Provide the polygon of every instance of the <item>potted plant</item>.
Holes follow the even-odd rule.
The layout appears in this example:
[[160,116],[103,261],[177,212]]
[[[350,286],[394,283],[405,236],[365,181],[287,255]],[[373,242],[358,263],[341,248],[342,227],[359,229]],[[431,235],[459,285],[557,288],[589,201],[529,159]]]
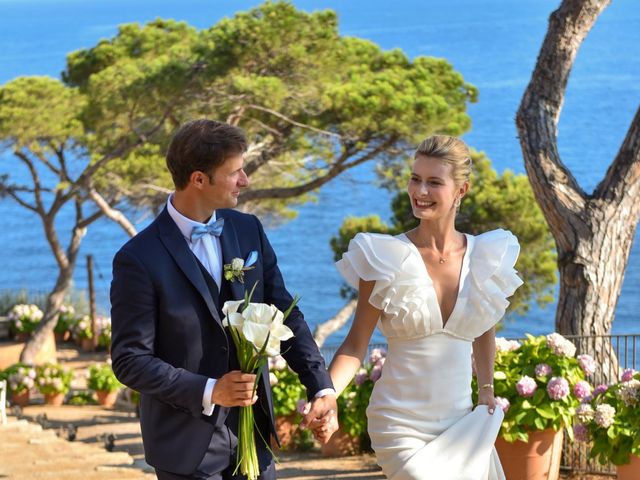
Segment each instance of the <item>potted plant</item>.
[[71,335],[71,330],[75,320],[75,308],[71,305],[62,305],[59,310],[58,319],[55,327],[54,328],[54,334],[57,342],[68,341]]
[[10,329],[17,341],[25,342],[28,338],[37,327],[43,316],[43,312],[37,305],[31,304],[16,304],[7,315],[10,322]]
[[4,373],[6,376],[11,402],[14,405],[25,406],[29,404],[30,391],[35,385],[36,372],[34,368],[28,365],[18,363],[7,368]]
[[98,335],[98,346],[105,349],[109,352],[111,345],[111,321],[110,317],[100,316],[97,317]]
[[94,347],[93,342],[93,334],[92,330],[91,319],[87,314],[82,317],[77,319],[73,327],[73,335],[77,343],[81,346],[82,350],[87,351],[93,351]]
[[63,404],[65,395],[69,392],[73,378],[73,372],[65,369],[61,365],[48,363],[36,368],[36,384],[39,391],[44,395],[46,404],[58,406]]
[[640,415],[637,411],[640,407],[640,373],[629,369],[624,371],[619,382],[609,386],[600,385],[595,388],[592,396],[589,400],[578,407],[576,416],[578,423],[574,427],[574,432],[577,440],[584,442],[591,442],[590,458],[596,458],[602,465],[610,462],[618,466],[618,480],[628,480],[640,478]]
[[[311,447],[313,442],[308,431],[303,431],[298,428],[301,418],[298,407],[300,401],[305,395],[305,388],[300,382],[297,375],[288,367],[284,358],[279,355],[268,359],[270,373],[269,373],[272,390],[276,431],[279,439],[281,449],[307,449]],[[272,446],[277,448],[277,444]]]
[[123,386],[116,377],[109,363],[93,364],[89,369],[87,386],[92,390],[96,392],[98,403],[103,406],[108,407],[112,407],[115,403],[118,392]]
[[[534,337],[529,334],[522,343],[496,338],[496,358],[494,372],[494,384],[496,399],[505,412],[505,416],[496,445],[507,478],[511,480],[535,480],[539,479],[552,480],[558,479],[562,446],[563,432],[566,428],[569,436],[573,438],[572,424],[575,412],[582,399],[591,393],[590,385],[585,381],[585,375],[593,373],[594,360],[587,356],[575,357],[576,349],[572,342],[556,333],[545,336]],[[477,392],[477,382],[473,379],[473,393]]]

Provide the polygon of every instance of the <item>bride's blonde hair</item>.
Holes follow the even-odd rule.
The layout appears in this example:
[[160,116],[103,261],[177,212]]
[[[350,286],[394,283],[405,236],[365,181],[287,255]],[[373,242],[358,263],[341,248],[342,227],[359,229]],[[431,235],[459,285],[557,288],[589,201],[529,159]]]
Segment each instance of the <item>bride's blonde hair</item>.
[[451,172],[455,184],[460,185],[469,180],[472,166],[472,161],[469,150],[465,143],[461,140],[455,137],[443,135],[434,135],[425,139],[417,148],[414,157],[423,156],[436,158],[451,166]]

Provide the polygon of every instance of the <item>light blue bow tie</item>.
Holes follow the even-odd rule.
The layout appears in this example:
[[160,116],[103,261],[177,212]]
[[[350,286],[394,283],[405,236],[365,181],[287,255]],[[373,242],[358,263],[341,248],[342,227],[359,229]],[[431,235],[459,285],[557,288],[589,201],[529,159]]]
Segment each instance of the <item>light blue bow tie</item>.
[[193,227],[190,237],[191,242],[198,240],[207,234],[213,235],[219,237],[222,233],[224,222],[224,218],[218,218],[215,222],[204,225],[200,225]]

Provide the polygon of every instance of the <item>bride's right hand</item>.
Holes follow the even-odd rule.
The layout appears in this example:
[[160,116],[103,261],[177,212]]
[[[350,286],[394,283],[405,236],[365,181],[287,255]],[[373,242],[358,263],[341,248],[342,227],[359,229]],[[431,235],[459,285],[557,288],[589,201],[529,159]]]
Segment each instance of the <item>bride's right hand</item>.
[[337,415],[333,414],[334,415],[330,415],[327,421],[316,426],[311,425],[311,429],[315,438],[322,444],[326,444],[330,439],[333,434],[338,430],[339,426],[337,418]]

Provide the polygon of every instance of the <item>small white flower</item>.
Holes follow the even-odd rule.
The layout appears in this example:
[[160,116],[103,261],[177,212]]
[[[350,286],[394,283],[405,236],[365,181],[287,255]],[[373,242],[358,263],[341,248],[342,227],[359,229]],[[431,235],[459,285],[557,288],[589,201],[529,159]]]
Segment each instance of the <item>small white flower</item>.
[[231,269],[237,271],[241,270],[244,266],[244,260],[241,258],[233,258],[231,264]]
[[272,387],[278,384],[278,379],[276,375],[272,372],[269,372],[269,376],[270,384]]

